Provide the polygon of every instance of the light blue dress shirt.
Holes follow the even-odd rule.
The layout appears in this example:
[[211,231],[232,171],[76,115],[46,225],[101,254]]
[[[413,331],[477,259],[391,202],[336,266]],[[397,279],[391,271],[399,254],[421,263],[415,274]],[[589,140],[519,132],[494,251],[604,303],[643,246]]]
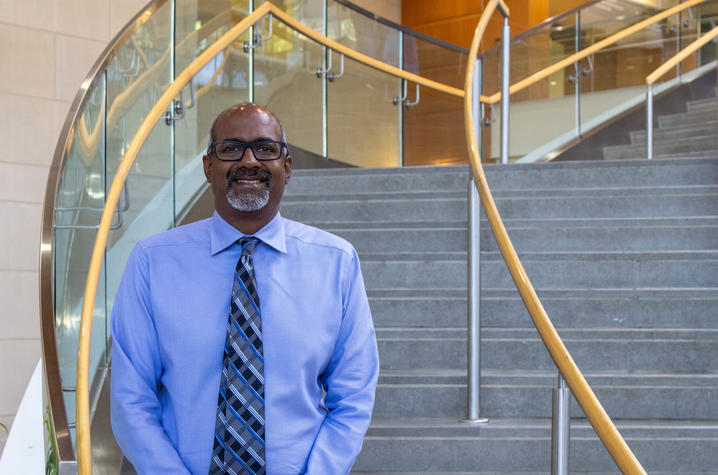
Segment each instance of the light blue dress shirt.
[[[242,249],[235,242],[244,235],[215,214],[210,218],[144,239],[132,250],[116,297],[112,317],[112,340],[111,421],[118,444],[140,474],[207,474],[213,446],[217,401],[234,270]],[[348,473],[357,455],[370,420],[379,366],[375,335],[357,255],[349,242],[328,233],[277,216],[253,236],[260,239],[253,256],[261,309],[264,357],[266,465],[268,475],[336,475]]]

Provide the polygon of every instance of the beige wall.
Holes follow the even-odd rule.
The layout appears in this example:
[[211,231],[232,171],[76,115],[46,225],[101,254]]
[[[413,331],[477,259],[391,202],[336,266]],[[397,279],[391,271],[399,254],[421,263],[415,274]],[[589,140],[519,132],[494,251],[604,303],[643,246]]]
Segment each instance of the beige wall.
[[[84,76],[109,41],[149,0],[0,0],[0,144],[0,247],[4,250],[0,255],[0,399],[0,423],[10,426],[33,368],[40,357],[38,294],[38,259],[41,210],[47,173],[59,132],[71,102]],[[5,444],[6,434],[0,427],[0,452]]]

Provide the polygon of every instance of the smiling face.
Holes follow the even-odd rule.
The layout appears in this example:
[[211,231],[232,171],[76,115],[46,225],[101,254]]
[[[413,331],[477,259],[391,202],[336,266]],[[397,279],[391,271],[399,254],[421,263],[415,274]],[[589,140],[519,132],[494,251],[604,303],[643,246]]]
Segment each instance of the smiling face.
[[[291,159],[285,147],[280,159],[268,161],[258,161],[249,147],[240,161],[220,161],[212,148],[203,158],[205,175],[212,188],[216,209],[222,218],[245,234],[253,234],[273,219],[278,211],[285,184],[289,181],[291,170]],[[282,133],[280,125],[270,112],[254,104],[244,103],[233,107],[221,113],[214,126],[212,141],[235,140],[247,143],[262,140],[282,141]]]

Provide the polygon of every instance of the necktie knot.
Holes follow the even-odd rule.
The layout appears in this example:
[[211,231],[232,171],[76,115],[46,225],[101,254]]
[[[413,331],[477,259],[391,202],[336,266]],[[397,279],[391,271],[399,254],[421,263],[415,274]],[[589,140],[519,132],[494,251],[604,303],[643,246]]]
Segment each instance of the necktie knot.
[[252,255],[255,248],[259,241],[259,239],[253,236],[243,236],[239,241],[239,243],[242,248],[242,255]]

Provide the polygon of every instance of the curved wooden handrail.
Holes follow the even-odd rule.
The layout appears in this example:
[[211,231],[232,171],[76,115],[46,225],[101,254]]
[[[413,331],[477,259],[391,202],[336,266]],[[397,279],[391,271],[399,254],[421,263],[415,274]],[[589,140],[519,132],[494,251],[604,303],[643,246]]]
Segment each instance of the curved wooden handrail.
[[[472,86],[474,79],[474,61],[469,59],[466,70],[464,105],[464,122],[474,180],[488,220],[509,271],[539,334],[552,358],[599,437],[623,473],[636,474],[646,473],[618,431],[594,393],[563,343],[538,297],[510,239],[495,203],[484,174],[474,131],[474,120],[472,112]],[[489,18],[496,8],[497,0],[490,0],[476,28],[468,58],[475,58]]]
[[76,409],[77,417],[77,447],[78,473],[84,475],[91,475],[89,395],[89,369],[90,337],[92,329],[92,319],[101,267],[114,211],[117,205],[121,191],[131,168],[142,146],[156,124],[172,101],[194,76],[222,51],[226,51],[236,39],[269,12],[284,23],[315,41],[377,70],[456,96],[463,97],[464,91],[422,77],[399,69],[357,52],[317,33],[303,25],[267,1],[238,23],[203,52],[184,69],[169,86],[147,114],[129,145],[119,165],[109,190],[97,233],[87,277],[82,308],[78,345]]
[[718,25],[701,37],[693,42],[660,66],[646,77],[646,84],[649,85],[654,83],[667,72],[707,43],[718,36]]
[[624,474],[645,474],[644,470],[622,437],[598,400],[566,348],[542,305],[521,262],[518,257],[497,209],[483,170],[474,127],[472,108],[474,72],[474,61],[489,18],[497,7],[498,0],[490,0],[476,28],[470,51],[465,82],[464,112],[465,130],[470,156],[471,167],[477,189],[488,220],[508,269],[545,346],[601,440],[618,466]]
[[[684,3],[674,6],[624,29],[570,56],[539,71],[534,73],[510,86],[509,90],[509,94],[513,94],[519,91],[580,60],[614,43],[643,29],[648,26],[705,1],[706,0],[689,0]],[[496,92],[485,100],[483,95],[481,101],[490,104],[495,104],[501,100],[501,92]]]

